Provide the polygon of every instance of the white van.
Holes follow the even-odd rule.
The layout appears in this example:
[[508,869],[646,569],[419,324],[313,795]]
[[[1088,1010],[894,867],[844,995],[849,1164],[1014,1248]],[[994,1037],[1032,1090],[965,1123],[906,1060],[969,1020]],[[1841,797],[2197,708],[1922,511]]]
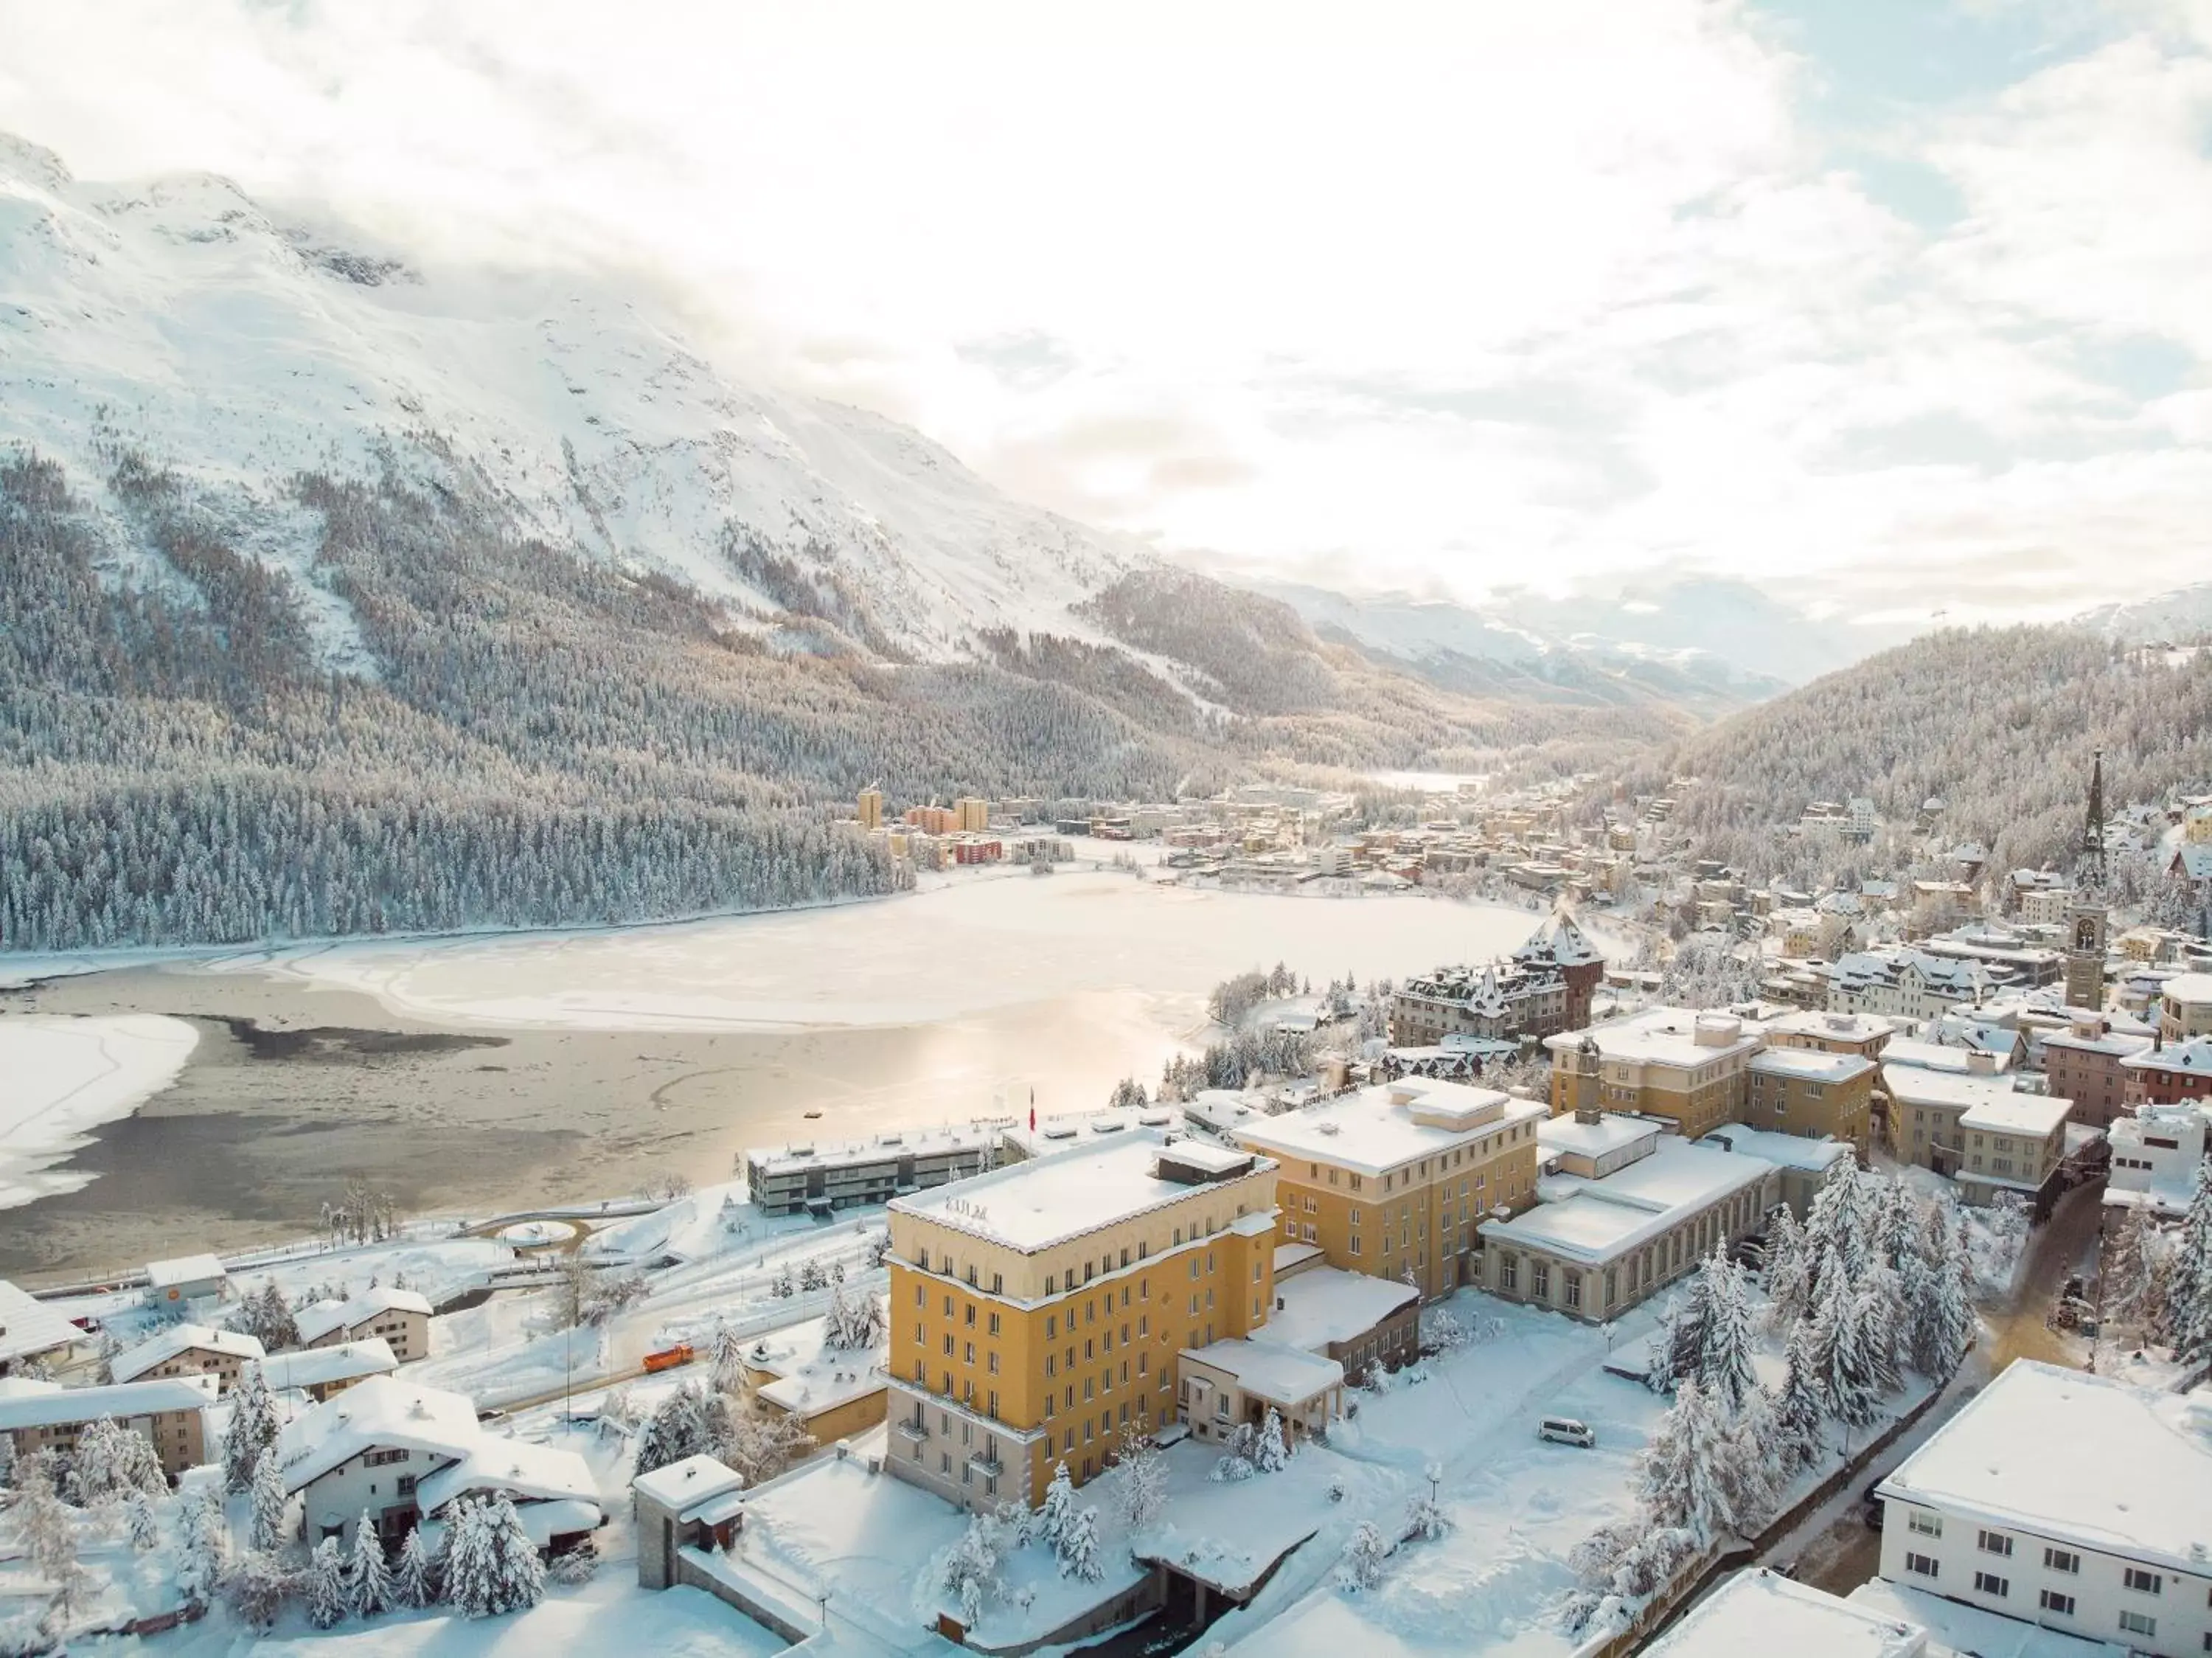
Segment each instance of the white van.
[[1595,1442],[1595,1431],[1586,1423],[1576,1419],[1547,1416],[1540,1422],[1539,1434],[1540,1439],[1583,1448],[1594,1448]]

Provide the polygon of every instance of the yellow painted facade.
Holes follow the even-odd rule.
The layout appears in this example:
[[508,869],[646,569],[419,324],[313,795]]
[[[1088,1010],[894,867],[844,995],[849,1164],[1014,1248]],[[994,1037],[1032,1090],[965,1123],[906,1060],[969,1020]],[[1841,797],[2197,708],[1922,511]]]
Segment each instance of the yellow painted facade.
[[[1253,1332],[1264,1323],[1273,1297],[1275,1167],[1262,1157],[1246,1173],[1147,1194],[1139,1210],[1032,1247],[1018,1247],[949,1211],[890,1209],[888,1460],[898,1475],[974,1508],[1015,1497],[1035,1506],[1060,1460],[1079,1485],[1103,1470],[1124,1431],[1150,1432],[1175,1419],[1177,1352]],[[992,1202],[1014,1203],[1006,1184],[1040,1164],[1029,1163],[944,1190],[987,1189]],[[1143,1142],[1117,1149],[1144,1155]]]

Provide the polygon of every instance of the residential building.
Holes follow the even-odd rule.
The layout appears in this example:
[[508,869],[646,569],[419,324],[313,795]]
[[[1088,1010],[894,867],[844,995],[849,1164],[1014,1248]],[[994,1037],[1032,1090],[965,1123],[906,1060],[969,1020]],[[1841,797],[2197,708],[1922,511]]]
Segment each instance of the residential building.
[[1569,910],[1562,905],[1510,956],[1480,967],[1448,966],[1405,980],[1394,993],[1389,1017],[1389,1041],[1398,1047],[1434,1047],[1453,1036],[1498,1039],[1547,1035],[1588,1023],[1595,988],[1603,981],[1605,962]]
[[285,1424],[276,1448],[287,1492],[301,1497],[301,1533],[312,1545],[333,1537],[349,1548],[356,1523],[365,1513],[386,1546],[397,1545],[410,1528],[434,1519],[461,1495],[505,1494],[514,1502],[527,1531],[541,1548],[559,1553],[588,1536],[603,1521],[589,1467],[576,1452],[486,1434],[467,1395],[410,1383],[397,1376],[372,1376]]
[[1753,1658],[1759,1655],[1788,1655],[1790,1658],[1939,1658],[1923,1627],[1760,1568],[1740,1570],[1698,1602],[1674,1624],[1643,1649],[1646,1658]]
[[884,1420],[887,1380],[884,1350],[880,1346],[862,1351],[830,1346],[826,1318],[815,1318],[764,1334],[746,1345],[742,1365],[757,1407],[789,1417],[823,1446],[865,1431]]
[[2125,1099],[2130,1105],[2175,1103],[2190,1100],[2212,1100],[2212,1034],[2169,1043],[2161,1039],[2119,1061],[2125,1077]]
[[1962,1200],[1985,1204],[2001,1190],[2035,1198],[2053,1178],[2064,1153],[2064,1128],[2072,1102],[2062,1097],[2020,1092],[2011,1076],[1983,1071],[1948,1071],[1890,1063],[1886,1056],[1882,1072],[1892,1102],[1893,1147],[1899,1157],[1957,1180]]
[[1586,1108],[1667,1118],[1685,1137],[1694,1137],[1744,1115],[1750,1061],[1766,1045],[1763,1035],[1735,1015],[1661,1006],[1612,1023],[1547,1039],[1553,1056],[1552,1106],[1555,1115]]
[[2111,1125],[2126,1110],[2128,1073],[2121,1062],[2151,1045],[2148,1037],[2115,1029],[2111,1015],[2075,1009],[2066,1030],[2045,1033],[2040,1047],[2050,1091],[2074,1101],[2075,1122],[2100,1127]]
[[872,786],[860,791],[857,802],[858,820],[862,830],[872,832],[882,826],[884,798],[881,788]]
[[1273,1302],[1276,1163],[1253,1152],[1139,1129],[891,1201],[888,1464],[895,1474],[969,1508],[1013,1499],[1035,1505],[1060,1461],[1079,1484],[1103,1471],[1124,1431],[1150,1432],[1177,1419],[1176,1355],[1258,1331]]
[[751,1202],[764,1214],[773,1216],[812,1212],[822,1215],[847,1207],[881,1205],[901,1195],[972,1177],[991,1167],[1002,1125],[981,1121],[932,1131],[887,1132],[866,1140],[836,1142],[802,1141],[777,1149],[757,1148],[745,1152],[747,1184]]
[[1844,1013],[1865,1013],[1915,1021],[1931,1019],[1961,1003],[1973,1003],[2011,980],[2009,976],[1974,958],[1954,958],[1906,948],[1850,953],[1839,957],[1829,968],[1828,1009]]
[[111,1377],[117,1383],[205,1374],[217,1378],[218,1392],[226,1394],[238,1384],[246,1363],[264,1358],[263,1344],[251,1335],[193,1324],[167,1326],[147,1340],[114,1356],[109,1365]]
[[0,1384],[0,1431],[8,1434],[17,1459],[47,1450],[65,1456],[72,1451],[85,1427],[106,1418],[146,1437],[154,1447],[165,1475],[171,1479],[208,1460],[204,1412],[216,1399],[216,1382],[210,1375],[188,1375],[105,1386],[65,1388],[56,1384],[18,1377]]
[[397,1362],[403,1365],[429,1356],[429,1324],[433,1309],[428,1299],[416,1291],[386,1286],[373,1287],[347,1299],[305,1303],[295,1310],[294,1320],[302,1347],[328,1347],[375,1338],[385,1340]]
[[954,820],[951,828],[958,833],[984,834],[990,829],[988,801],[980,797],[964,796],[956,800],[953,809]]
[[200,1300],[221,1300],[229,1293],[227,1272],[219,1259],[210,1253],[150,1263],[146,1270],[148,1286],[146,1300],[150,1303],[167,1308]]
[[1797,1048],[1877,1059],[1897,1031],[1895,1023],[1887,1017],[1866,1013],[1850,1013],[1822,1009],[1794,1012],[1765,1021],[1763,1027],[1769,1049]]
[[2181,1042],[2197,1036],[2212,1035],[2212,972],[2189,972],[2169,977],[2160,985],[2158,994],[2158,1021],[2160,1038],[2166,1042]]
[[1322,1433],[1330,1419],[1341,1414],[1345,1371],[1340,1362],[1279,1342],[1231,1338],[1183,1350],[1178,1355],[1178,1403],[1183,1419],[1200,1440],[1225,1441],[1244,1428],[1258,1429],[1273,1412],[1289,1443]]
[[275,1392],[298,1391],[319,1404],[373,1376],[389,1375],[398,1368],[398,1361],[386,1342],[379,1338],[341,1344],[270,1356],[260,1361],[259,1368],[269,1387]]
[[2212,1100],[2191,1100],[2176,1104],[2142,1103],[2112,1122],[2108,1131],[2111,1155],[2105,1203],[2111,1207],[2144,1207],[2161,1215],[2178,1216],[2187,1210],[2206,1151],[2208,1123],[2212,1123]]
[[1826,1137],[1808,1137],[1729,1123],[1704,1137],[1698,1143],[1758,1158],[1774,1165],[1780,1173],[1780,1198],[1802,1222],[1808,1215],[1812,1199],[1832,1176],[1836,1166],[1855,1161],[1856,1148],[1844,1142]]
[[[1266,1329],[1267,1339],[1339,1362],[1348,1377],[1363,1377],[1376,1366],[1393,1370],[1419,1356],[1420,1294],[1414,1286],[1325,1265],[1316,1246],[1278,1246],[1275,1260],[1276,1302]],[[1285,1251],[1312,1252],[1304,1259],[1285,1263]]]
[[2203,1392],[2183,1397],[2023,1358],[2008,1366],[1878,1485],[1887,1514],[1881,1532],[1881,1577],[2033,1625],[2117,1643],[2133,1652],[2175,1658],[2212,1651],[2212,1403]]
[[25,1368],[46,1368],[61,1362],[82,1336],[77,1327],[51,1306],[34,1298],[9,1281],[0,1280],[0,1379],[16,1374]]
[[1709,1145],[1690,1145],[1674,1135],[1652,1132],[1637,1137],[1642,1154],[1604,1176],[1589,1179],[1564,1172],[1546,1177],[1536,1207],[1513,1217],[1481,1222],[1483,1288],[1503,1298],[1557,1309],[1589,1323],[1608,1321],[1696,1268],[1715,1250],[1758,1230],[1780,1198],[1781,1179],[1775,1164]]
[[1863,1159],[1869,1149],[1872,1092],[1878,1069],[1875,1062],[1858,1054],[1771,1046],[1752,1057],[1747,1066],[1747,1094],[1742,1120],[1753,1126],[1800,1137],[1835,1138],[1851,1146]]
[[1282,1241],[1319,1245],[1328,1264],[1346,1271],[1412,1283],[1428,1298],[1444,1295],[1476,1277],[1472,1258],[1480,1246],[1474,1225],[1484,1216],[1534,1202],[1537,1173],[1537,1125],[1547,1114],[1543,1103],[1462,1083],[1409,1076],[1334,1097],[1300,1110],[1240,1123],[1231,1131],[1238,1146],[1266,1153],[1280,1165],[1276,1183]]

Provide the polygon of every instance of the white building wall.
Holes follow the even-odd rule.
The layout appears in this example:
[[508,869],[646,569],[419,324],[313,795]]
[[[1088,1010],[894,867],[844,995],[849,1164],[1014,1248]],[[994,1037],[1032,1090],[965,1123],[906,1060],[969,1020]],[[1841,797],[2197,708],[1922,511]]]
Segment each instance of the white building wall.
[[[2137,1562],[2059,1538],[2007,1527],[1984,1527],[1972,1519],[1893,1499],[1886,1501],[1880,1575],[1892,1582],[1923,1590],[2021,1621],[2167,1658],[2201,1658],[2212,1637],[2212,1561],[2201,1575],[2179,1574],[2163,1565]],[[2128,1588],[2125,1573],[2131,1565],[2152,1573],[2160,1581],[2158,1594]],[[2066,1551],[2080,1557],[2078,1573],[2045,1565],[2045,1550]],[[1980,1539],[1985,1530],[2012,1540],[2010,1556],[1984,1551]],[[2123,1612],[2154,1619],[2153,1633],[2123,1629]],[[2072,1612],[2042,1606],[2045,1591],[2073,1597]],[[2003,1580],[2008,1592],[2001,1595],[1976,1586],[1978,1573]],[[1935,1577],[1909,1569],[1906,1558],[1916,1554],[1936,1564]],[[1913,1529],[1915,1517],[1933,1518],[1942,1527],[1940,1538]]]
[[350,1549],[355,1525],[365,1507],[376,1517],[388,1509],[415,1503],[415,1496],[400,1494],[400,1481],[406,1477],[421,1482],[452,1460],[418,1448],[404,1453],[404,1459],[372,1466],[358,1455],[307,1484],[302,1490],[302,1535],[311,1546],[325,1534],[325,1527],[334,1523],[341,1527],[344,1545]]

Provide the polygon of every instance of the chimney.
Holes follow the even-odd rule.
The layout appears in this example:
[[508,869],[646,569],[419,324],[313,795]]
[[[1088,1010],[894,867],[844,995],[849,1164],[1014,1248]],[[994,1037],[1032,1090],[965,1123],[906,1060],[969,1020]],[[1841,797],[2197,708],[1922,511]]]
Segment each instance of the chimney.
[[1600,1107],[1593,1104],[1577,1104],[1575,1113],[1575,1120],[1579,1125],[1595,1126],[1601,1122],[1602,1112]]

